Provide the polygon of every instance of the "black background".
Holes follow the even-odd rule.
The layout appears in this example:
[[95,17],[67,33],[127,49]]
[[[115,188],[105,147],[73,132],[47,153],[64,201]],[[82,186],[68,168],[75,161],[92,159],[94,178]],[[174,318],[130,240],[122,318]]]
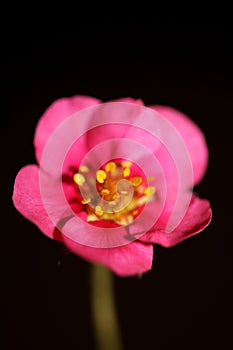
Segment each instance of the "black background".
[[210,151],[210,163],[205,179],[196,188],[201,197],[210,199],[213,210],[213,222],[203,233],[170,249],[155,246],[153,269],[141,279],[115,277],[116,300],[126,349],[211,349],[215,348],[232,349],[232,253],[233,241],[231,205],[232,197],[232,133],[233,81],[232,28],[219,23],[181,23],[157,25],[144,23],[114,23],[106,20],[95,24],[86,23],[78,24],[75,31],[55,31],[42,34],[16,31],[3,40],[2,69],[1,152],[3,196],[2,205],[2,281],[4,312],[2,316],[4,335],[1,341],[6,341],[5,349],[94,349],[89,302],[89,264],[78,257],[66,253],[60,243],[48,239],[32,224],[23,218],[14,208],[11,202],[14,179],[18,170],[24,165],[35,162],[33,146],[33,135],[36,124],[46,107],[57,98],[79,94],[94,96],[104,101],[125,96],[143,99],[145,104],[166,104],[181,110],[190,116],[205,132]]

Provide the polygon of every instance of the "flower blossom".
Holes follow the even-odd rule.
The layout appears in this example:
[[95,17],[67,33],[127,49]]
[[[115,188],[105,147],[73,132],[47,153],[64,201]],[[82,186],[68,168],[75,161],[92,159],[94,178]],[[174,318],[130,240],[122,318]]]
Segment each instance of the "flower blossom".
[[[208,200],[198,198],[189,191],[202,180],[208,166],[208,150],[203,133],[196,124],[183,113],[173,108],[159,105],[146,108],[163,119],[176,130],[182,141],[192,168],[192,182],[187,175],[180,201],[184,215],[178,213],[179,219],[169,233],[167,229],[180,189],[178,183],[177,167],[169,150],[151,135],[134,125],[105,124],[88,130],[77,139],[66,153],[61,172],[61,185],[69,208],[68,212],[64,207],[56,188],[56,178],[50,165],[53,160],[47,161],[48,167],[44,166],[43,159],[47,145],[60,126],[71,118],[75,114],[90,110],[95,106],[101,106],[101,101],[95,98],[83,96],[58,99],[48,108],[39,120],[35,133],[34,142],[37,164],[27,165],[20,170],[16,177],[13,195],[14,205],[21,214],[36,225],[49,238],[63,242],[69,250],[90,262],[103,264],[120,276],[129,276],[143,273],[151,269],[153,258],[153,243],[166,247],[171,247],[203,230],[210,223],[212,213]],[[88,242],[89,229],[94,238],[101,229],[105,232],[121,232],[127,243],[104,245]],[[113,151],[108,147],[106,151],[99,151],[97,170],[90,163],[83,160],[96,145],[104,145],[107,140],[112,140]],[[137,154],[138,160],[141,146],[149,150],[144,164],[149,168],[147,177],[139,163],[127,157],[127,151]],[[109,108],[113,113],[121,104],[145,108],[142,101],[129,98],[124,98],[115,101]],[[152,206],[144,220],[146,228],[141,224],[136,224],[145,211],[146,206]],[[152,166],[153,156],[158,160],[163,176]],[[186,208],[182,205],[187,195],[191,196]],[[171,147],[179,160],[176,148],[171,139]],[[63,151],[62,145],[56,148],[53,155]],[[186,175],[186,164],[181,164],[180,168]],[[133,144],[126,145],[128,140],[134,140]],[[44,189],[40,185],[44,180]],[[78,225],[76,219],[80,220]]]

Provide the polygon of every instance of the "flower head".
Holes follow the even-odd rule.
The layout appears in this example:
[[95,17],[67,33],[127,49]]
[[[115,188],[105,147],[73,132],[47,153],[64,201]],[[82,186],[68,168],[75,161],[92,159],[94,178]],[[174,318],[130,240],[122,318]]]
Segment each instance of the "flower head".
[[38,226],[41,231],[50,238],[62,241],[74,253],[90,261],[105,265],[121,276],[127,276],[145,272],[151,269],[153,256],[153,242],[166,247],[170,247],[203,230],[211,221],[211,209],[208,201],[200,199],[191,193],[190,189],[203,178],[208,162],[208,151],[203,133],[186,115],[170,107],[158,106],[144,107],[141,100],[123,99],[105,104],[94,98],[83,96],[59,99],[49,107],[41,118],[36,129],[34,143],[38,165],[28,165],[21,169],[16,178],[13,196],[14,204],[21,214]]

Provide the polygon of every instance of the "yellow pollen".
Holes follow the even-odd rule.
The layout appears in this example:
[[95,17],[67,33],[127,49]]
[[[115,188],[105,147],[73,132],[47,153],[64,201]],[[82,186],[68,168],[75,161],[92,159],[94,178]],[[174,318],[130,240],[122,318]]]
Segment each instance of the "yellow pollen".
[[83,175],[78,173],[76,173],[73,178],[75,183],[80,186],[81,186],[85,183],[85,179]]
[[134,177],[129,180],[131,184],[135,187],[139,186],[141,184],[142,180],[143,179],[139,176],[136,176]]
[[103,170],[99,170],[98,172],[97,170],[96,177],[97,181],[100,183],[104,183],[104,179],[105,180],[107,176],[105,172]]
[[156,190],[155,187],[151,186],[147,187],[144,191],[144,194],[147,196],[151,196],[155,194]]
[[118,193],[114,193],[112,197],[113,200],[117,199],[118,197],[119,199],[119,194]]
[[84,173],[86,173],[90,170],[89,169],[87,166],[83,165],[82,164],[79,168],[80,171]]
[[133,164],[129,161],[122,161],[121,165],[122,165],[123,168],[130,168],[132,165]]
[[145,205],[146,204],[148,200],[147,196],[143,195],[145,196],[143,196],[138,199],[137,200],[137,206],[140,206],[138,207]]
[[156,189],[153,176],[149,176],[145,179],[139,171],[135,177],[132,171],[134,164],[127,160],[118,162],[113,160],[105,163],[104,167],[99,168],[92,176],[92,169],[87,165],[80,165],[78,172],[74,174],[73,178],[76,185],[83,186],[82,189],[89,191],[80,199],[87,214],[87,222],[94,222],[102,220],[115,222],[117,224],[123,226],[127,226],[132,224],[140,214],[142,207],[147,203],[155,199]]
[[103,211],[102,209],[98,204],[95,208],[95,214],[98,216],[102,216],[104,212]]
[[116,164],[113,162],[108,162],[110,163],[106,164],[105,169],[107,172],[113,172],[116,168]]
[[109,195],[110,191],[107,189],[103,189],[101,192],[101,194],[102,196]]
[[98,220],[98,217],[93,213],[88,213],[87,220],[87,222],[94,222]]
[[91,199],[89,198],[85,199],[84,198],[81,202],[83,203],[81,204],[87,204],[91,202]]
[[116,221],[117,223],[123,226],[127,226],[133,222],[133,216],[129,214],[127,215],[126,215],[120,218]]
[[123,172],[124,177],[128,177],[130,174],[130,168],[128,167],[126,167]]

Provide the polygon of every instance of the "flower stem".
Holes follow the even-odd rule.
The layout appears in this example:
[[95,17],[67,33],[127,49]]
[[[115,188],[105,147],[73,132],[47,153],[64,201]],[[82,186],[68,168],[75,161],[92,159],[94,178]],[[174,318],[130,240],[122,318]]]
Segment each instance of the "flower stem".
[[114,298],[113,277],[112,273],[104,267],[99,265],[93,265],[91,272],[91,302],[93,321],[95,334],[96,344],[96,349],[101,350],[121,350],[123,349],[121,341],[120,331],[117,319],[116,307]]

